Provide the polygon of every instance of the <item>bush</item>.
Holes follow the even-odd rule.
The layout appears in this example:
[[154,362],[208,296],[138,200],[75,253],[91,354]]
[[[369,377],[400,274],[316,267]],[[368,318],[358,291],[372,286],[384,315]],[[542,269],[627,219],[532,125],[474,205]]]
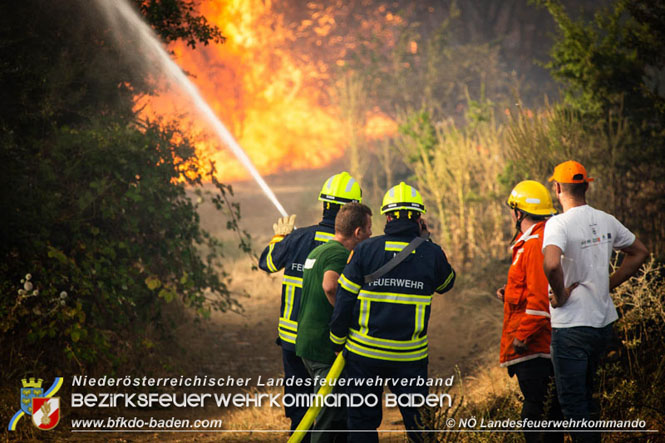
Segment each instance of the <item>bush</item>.
[[[212,309],[225,310],[238,308],[225,283],[226,274],[220,270],[221,244],[200,228],[196,202],[187,197],[185,188],[200,185],[202,178],[193,149],[175,129],[147,122],[143,128],[105,121],[101,124],[78,130],[63,127],[54,134],[52,142],[36,150],[37,161],[29,177],[23,177],[16,189],[31,189],[20,207],[8,208],[11,215],[19,216],[23,225],[16,228],[18,235],[8,247],[2,266],[2,293],[6,295],[0,303],[2,347],[14,353],[17,359],[30,359],[47,349],[46,355],[58,362],[62,353],[82,366],[102,358],[118,363],[123,354],[115,352],[131,335],[130,331],[139,332],[147,324],[160,324],[160,307],[178,297],[184,304],[205,317]],[[206,195],[198,190],[198,201],[212,197],[220,209],[225,205],[223,196]],[[218,184],[218,192],[228,192],[228,188]]]
[[[665,267],[652,258],[642,269],[640,274],[618,288],[612,295],[620,317],[615,326],[620,345],[615,361],[609,362],[599,370],[601,414],[604,418],[618,420],[646,420],[647,429],[662,429],[665,425],[665,361],[662,357],[662,351],[665,347]],[[633,435],[617,434],[614,441],[632,441]]]

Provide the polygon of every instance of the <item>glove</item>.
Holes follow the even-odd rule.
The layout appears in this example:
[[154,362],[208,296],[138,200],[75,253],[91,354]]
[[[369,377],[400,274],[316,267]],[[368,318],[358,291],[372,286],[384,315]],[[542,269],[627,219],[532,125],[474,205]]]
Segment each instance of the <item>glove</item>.
[[296,215],[294,214],[288,217],[279,218],[277,223],[273,224],[273,229],[275,236],[281,236],[283,237],[289,234],[293,231],[295,225],[295,221]]

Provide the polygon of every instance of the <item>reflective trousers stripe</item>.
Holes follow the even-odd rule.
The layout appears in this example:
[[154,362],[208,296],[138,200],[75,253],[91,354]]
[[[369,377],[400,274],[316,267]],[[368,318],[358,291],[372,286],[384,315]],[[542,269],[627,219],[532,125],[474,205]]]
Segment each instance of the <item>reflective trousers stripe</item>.
[[397,340],[383,339],[369,336],[351,328],[349,331],[349,339],[361,345],[371,346],[384,348],[385,351],[396,350],[405,350],[426,347],[428,343],[427,337],[418,338],[413,340]]
[[417,351],[405,352],[393,352],[370,348],[361,345],[347,340],[346,348],[349,352],[366,357],[375,359],[391,361],[412,361],[424,359],[428,356],[428,351],[426,347]]

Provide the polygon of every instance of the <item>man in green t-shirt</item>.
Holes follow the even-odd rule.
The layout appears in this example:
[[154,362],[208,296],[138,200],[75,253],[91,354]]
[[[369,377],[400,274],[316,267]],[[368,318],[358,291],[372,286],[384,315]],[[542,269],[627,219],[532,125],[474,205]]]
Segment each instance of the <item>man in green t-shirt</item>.
[[[318,391],[320,384],[325,378],[336,357],[330,345],[328,324],[333,312],[339,277],[348,261],[349,253],[357,244],[371,236],[371,209],[361,203],[347,203],[340,210],[335,219],[335,237],[325,244],[319,246],[310,253],[304,265],[302,294],[298,319],[298,329],[296,341],[296,355],[301,358],[311,377],[319,381],[314,392]],[[317,418],[313,430],[346,429],[346,412],[344,408],[330,408],[324,407]],[[324,432],[318,432],[312,435],[311,442],[335,441],[339,434]]]

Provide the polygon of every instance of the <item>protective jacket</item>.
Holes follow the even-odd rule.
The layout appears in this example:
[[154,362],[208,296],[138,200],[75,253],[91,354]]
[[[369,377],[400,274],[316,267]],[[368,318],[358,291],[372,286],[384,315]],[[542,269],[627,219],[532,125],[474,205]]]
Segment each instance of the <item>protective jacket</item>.
[[[544,273],[542,247],[545,222],[543,221],[532,226],[524,232],[512,247],[512,263],[508,273],[508,278],[504,295],[504,320],[500,351],[500,361],[502,367],[538,357],[550,358],[550,348],[551,332],[548,293],[548,282]],[[521,354],[516,353],[512,345],[514,338],[527,343],[527,353]]]
[[272,273],[284,269],[284,274],[282,286],[280,314],[278,329],[279,341],[282,347],[295,352],[295,344],[297,332],[297,318],[299,310],[302,287],[303,266],[308,255],[316,247],[327,242],[334,237],[334,217],[324,217],[322,221],[317,225],[296,229],[282,240],[268,245],[261,254],[259,266],[262,270]]
[[431,298],[434,292],[442,293],[451,289],[454,283],[455,274],[441,248],[433,242],[427,241],[418,246],[402,263],[375,281],[364,283],[364,276],[375,271],[386,263],[419,234],[418,224],[408,220],[392,220],[386,224],[385,235],[372,238],[360,243],[352,253],[350,259],[340,277],[335,307],[330,325],[330,340],[339,350],[344,346],[351,356],[389,362],[405,362],[425,359],[428,355],[427,324],[429,319]]

